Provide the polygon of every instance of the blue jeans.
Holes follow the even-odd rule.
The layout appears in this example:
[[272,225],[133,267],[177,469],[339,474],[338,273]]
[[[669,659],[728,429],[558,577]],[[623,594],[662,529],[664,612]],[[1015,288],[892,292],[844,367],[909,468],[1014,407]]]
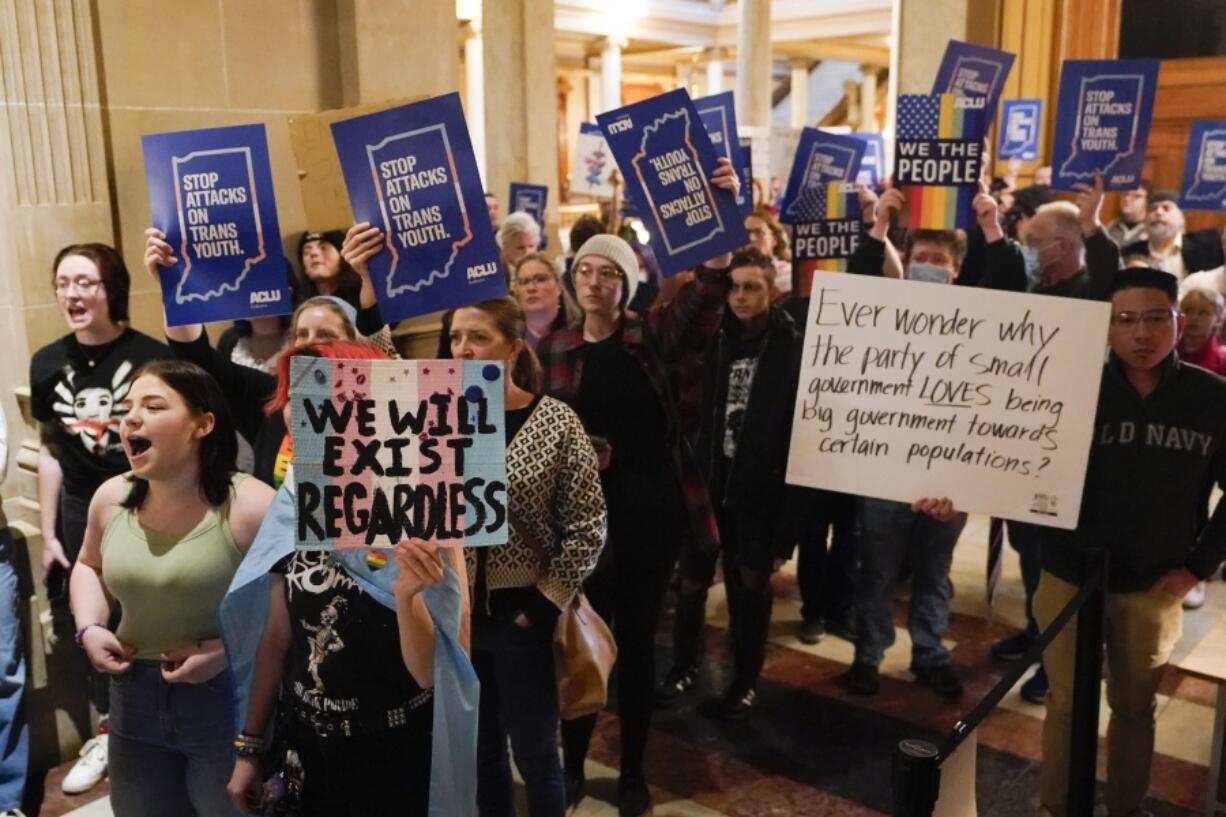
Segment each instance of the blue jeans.
[[508,736],[516,763],[524,782],[531,817],[562,817],[565,811],[565,795],[558,746],[559,715],[552,629],[534,625],[522,627],[511,621],[482,616],[474,619],[472,661],[481,683],[477,761],[478,778],[477,797],[481,817],[515,817],[513,782],[507,752]]
[[236,813],[225,789],[234,768],[233,737],[233,692],[228,671],[200,684],[169,683],[162,679],[158,661],[137,660],[126,673],[111,677],[111,700],[109,758],[111,801],[116,817],[232,817]]
[[29,751],[27,722],[24,695],[26,680],[26,667],[21,635],[21,624],[18,605],[19,599],[18,579],[13,567],[15,545],[9,528],[0,528],[0,811],[20,808],[25,784]]
[[941,640],[948,626],[951,591],[949,576],[954,546],[966,522],[966,514],[960,514],[949,522],[939,522],[926,515],[912,512],[908,504],[892,501],[864,498],[861,505],[861,569],[857,590],[857,618],[859,637],[856,643],[856,661],[878,666],[895,637],[890,605],[892,591],[901,565],[905,559],[912,567],[911,597],[907,624],[912,643],[912,667],[926,668],[949,664],[949,655]]

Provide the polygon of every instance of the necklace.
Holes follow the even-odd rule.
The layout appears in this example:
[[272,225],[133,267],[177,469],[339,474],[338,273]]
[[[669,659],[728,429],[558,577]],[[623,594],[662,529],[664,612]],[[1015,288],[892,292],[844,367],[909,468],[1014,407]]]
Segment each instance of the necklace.
[[[81,353],[85,358],[88,366],[91,370],[95,367],[97,363],[106,357],[110,350],[112,345],[111,343],[107,343],[96,346],[85,345],[78,340],[77,345]],[[90,349],[97,350],[95,354],[90,353]]]

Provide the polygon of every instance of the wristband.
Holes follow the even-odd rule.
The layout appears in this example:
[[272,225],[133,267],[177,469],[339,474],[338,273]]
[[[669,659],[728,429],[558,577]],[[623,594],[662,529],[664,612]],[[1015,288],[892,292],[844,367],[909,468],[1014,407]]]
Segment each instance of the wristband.
[[263,736],[252,735],[245,732],[240,732],[233,741],[233,747],[236,753],[240,757],[256,757],[265,754],[267,750],[266,742]]
[[100,627],[109,631],[105,624],[99,623],[90,623],[77,630],[74,635],[74,641],[78,647],[83,647],[83,637],[87,630],[94,627]]

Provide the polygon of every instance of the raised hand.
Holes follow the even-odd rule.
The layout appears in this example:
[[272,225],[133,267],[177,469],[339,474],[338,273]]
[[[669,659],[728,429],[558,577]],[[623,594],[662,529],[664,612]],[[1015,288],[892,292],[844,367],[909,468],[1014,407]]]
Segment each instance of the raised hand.
[[365,222],[352,225],[347,232],[341,250],[341,254],[344,259],[361,277],[365,278],[369,276],[367,265],[368,259],[382,251],[384,237],[382,231]]
[[999,204],[989,192],[988,184],[982,178],[979,182],[979,191],[971,203],[978,224],[983,231],[987,242],[992,243],[1004,237],[999,218]]
[[164,233],[156,228],[150,227],[144,231],[146,238],[146,246],[144,256],[144,264],[147,271],[154,280],[160,285],[159,268],[172,266],[178,263],[178,259],[174,255],[173,249],[167,241]]
[[1101,226],[1100,213],[1104,197],[1104,185],[1101,173],[1095,170],[1095,181],[1093,186],[1082,183],[1077,183],[1072,186],[1077,190],[1075,199],[1078,209],[1080,223],[1083,235],[1088,237],[1099,230]]

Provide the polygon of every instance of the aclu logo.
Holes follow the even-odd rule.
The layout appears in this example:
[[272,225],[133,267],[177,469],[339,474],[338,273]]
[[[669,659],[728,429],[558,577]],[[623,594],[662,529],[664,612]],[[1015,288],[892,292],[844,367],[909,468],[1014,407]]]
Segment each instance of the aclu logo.
[[986,106],[986,98],[982,97],[960,96],[955,99],[954,103],[955,109],[967,110],[984,109]]
[[628,115],[624,115],[608,125],[608,130],[610,134],[615,134],[627,131],[633,129],[633,124],[631,119]]
[[466,274],[468,282],[478,281],[493,275],[498,274],[498,263],[492,261],[487,263],[467,268]]
[[276,303],[281,301],[282,297],[282,291],[278,289],[270,290],[255,290],[250,293],[249,305],[263,305]]

